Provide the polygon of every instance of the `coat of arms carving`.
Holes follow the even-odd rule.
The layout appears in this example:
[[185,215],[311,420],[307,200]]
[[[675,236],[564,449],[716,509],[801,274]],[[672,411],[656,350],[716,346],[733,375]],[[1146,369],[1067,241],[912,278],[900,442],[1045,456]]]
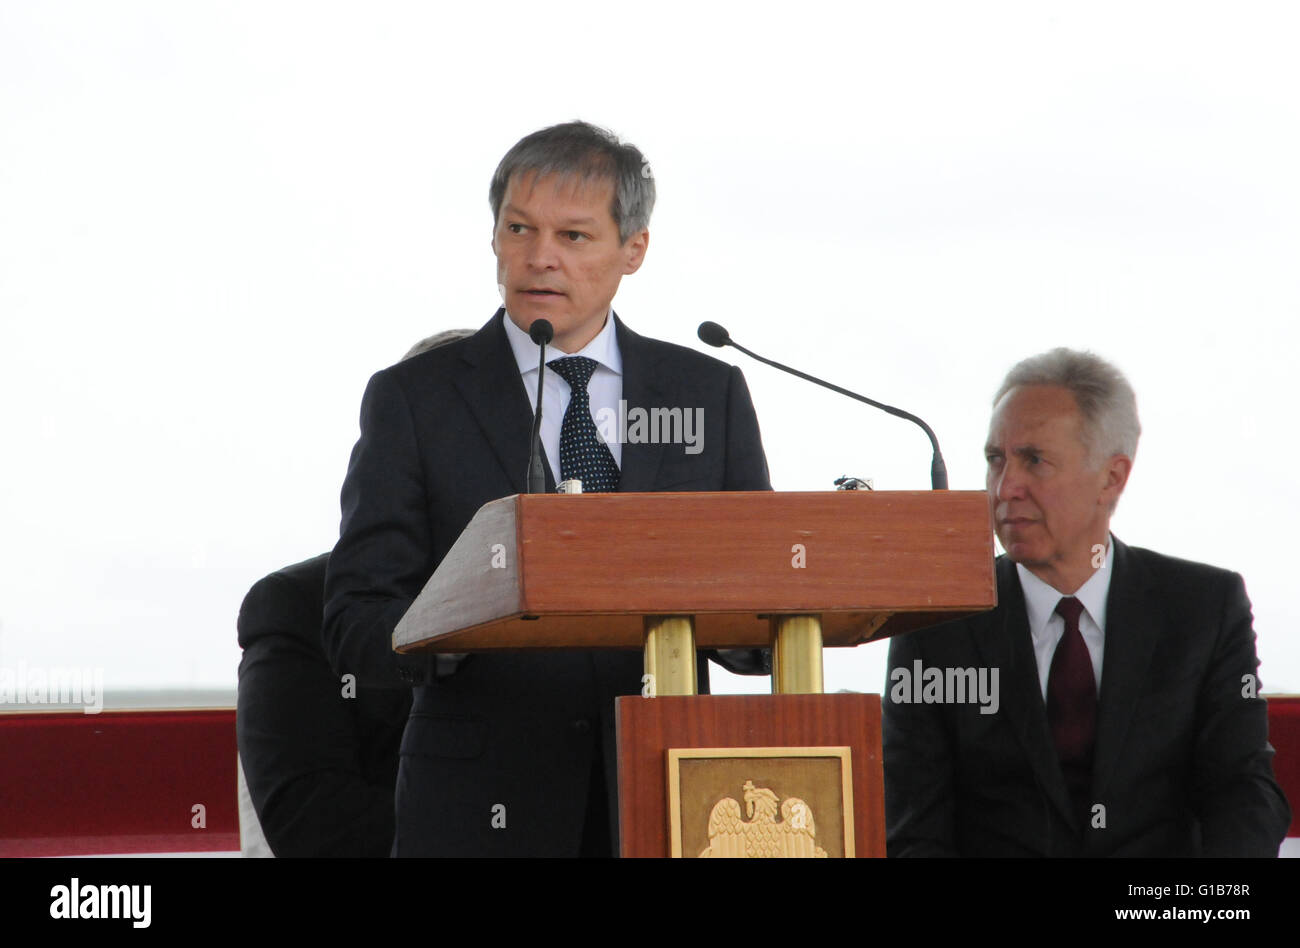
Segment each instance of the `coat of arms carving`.
[[791,797],[782,802],[771,789],[756,786],[751,779],[743,785],[745,806],[743,819],[741,804],[732,797],[724,798],[714,805],[710,814],[708,830],[709,845],[700,853],[700,857],[749,858],[790,858],[826,857],[826,852],[815,843],[816,827],[810,807],[802,799]]

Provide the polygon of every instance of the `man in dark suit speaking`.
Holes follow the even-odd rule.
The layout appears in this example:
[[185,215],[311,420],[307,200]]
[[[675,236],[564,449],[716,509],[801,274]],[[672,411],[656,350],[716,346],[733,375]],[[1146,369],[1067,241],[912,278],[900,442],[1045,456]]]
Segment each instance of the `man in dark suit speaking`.
[[[540,352],[527,333],[534,320],[545,317],[555,328],[544,380],[542,439],[548,491],[561,479],[582,478],[585,491],[698,491],[771,489],[752,401],[740,370],[689,349],[638,336],[610,308],[622,276],[635,272],[645,259],[655,190],[649,167],[637,149],[584,122],[544,129],[522,139],[502,159],[490,187],[497,280],[505,304],[477,334],[375,374],[362,400],[360,433],[342,490],[342,529],[327,571],[324,640],[336,673],[375,683],[403,678],[415,684],[412,712],[403,738],[397,788],[395,855],[611,855],[617,846],[613,706],[615,696],[641,693],[641,655],[629,652],[480,653],[458,662],[396,655],[391,649],[391,631],[477,510],[490,500],[525,491]],[[635,432],[610,420],[656,409],[683,422],[676,431]],[[573,563],[573,583],[602,567],[595,559]]]
[[[1287,804],[1273,776],[1249,600],[1240,575],[1124,545],[1109,533],[1109,522],[1131,469],[1140,430],[1133,391],[1119,371],[1091,354],[1058,349],[1015,365],[996,395],[987,446],[987,489],[994,528],[1007,553],[997,561],[998,607],[990,612],[893,639],[883,725],[888,854],[892,855],[1035,856],[1276,856],[1290,819]],[[1001,685],[997,701],[977,703],[944,683],[959,681],[964,670]]]

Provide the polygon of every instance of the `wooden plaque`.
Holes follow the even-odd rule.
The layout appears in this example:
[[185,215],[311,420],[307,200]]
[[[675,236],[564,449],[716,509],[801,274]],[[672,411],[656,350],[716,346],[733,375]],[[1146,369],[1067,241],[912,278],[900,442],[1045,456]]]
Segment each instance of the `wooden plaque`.
[[[844,822],[851,822],[852,855],[884,857],[885,848],[880,696],[875,694],[833,694],[829,695],[788,695],[619,698],[616,704],[619,768],[621,854],[630,857],[667,857],[672,853],[669,781],[669,750],[697,748],[721,755],[720,749],[763,749],[816,748],[805,753],[823,758],[846,747],[851,764],[847,774],[853,805]],[[754,790],[772,789],[781,808],[793,795],[754,779]],[[810,804],[812,818],[822,826],[834,825],[835,819],[817,814],[819,804]],[[743,806],[744,785],[733,788],[737,802]],[[683,855],[699,855],[683,846]],[[786,819],[796,812],[792,803]]]

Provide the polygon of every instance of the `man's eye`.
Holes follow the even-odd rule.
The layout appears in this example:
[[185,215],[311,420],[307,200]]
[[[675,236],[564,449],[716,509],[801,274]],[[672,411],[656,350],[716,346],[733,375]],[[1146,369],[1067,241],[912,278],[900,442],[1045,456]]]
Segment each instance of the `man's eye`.
[[1041,457],[1035,454],[1027,454],[1027,460],[1030,465],[1036,465],[1043,461]]
[[524,229],[524,225],[517,223],[509,223],[507,226],[508,231],[513,234],[518,234],[522,233]]
[[586,239],[586,235],[580,232],[574,231],[568,231],[563,234],[572,242],[579,242]]

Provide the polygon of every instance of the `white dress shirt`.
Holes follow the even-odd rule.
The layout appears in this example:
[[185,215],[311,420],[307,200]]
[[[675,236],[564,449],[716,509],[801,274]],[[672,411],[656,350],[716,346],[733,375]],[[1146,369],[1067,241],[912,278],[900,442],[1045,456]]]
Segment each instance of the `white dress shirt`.
[[[588,384],[588,390],[591,412],[599,437],[601,433],[601,409],[608,409],[616,420],[622,392],[622,363],[611,309],[601,331],[578,353],[565,353],[548,344],[547,351],[547,365],[569,355],[591,358],[598,364]],[[543,410],[540,439],[555,482],[560,484],[561,478],[559,451],[562,421],[570,399],[570,386],[558,373],[547,369],[543,383]],[[536,411],[539,346],[513,322],[507,312],[505,316],[505,329],[525,386],[532,411]],[[621,444],[616,439],[606,442],[616,464],[621,469]],[[610,430],[611,425],[606,424],[603,430]]]
[[[1040,681],[1041,691],[1045,701],[1052,659],[1065,630],[1065,620],[1054,610],[1064,594],[1033,574],[1021,564],[1016,564],[1025,601],[1027,615]],[[1106,617],[1106,604],[1113,567],[1114,539],[1109,537],[1105,563],[1072,595],[1084,606],[1079,621],[1080,632],[1090,655],[1097,691],[1100,696]]]

